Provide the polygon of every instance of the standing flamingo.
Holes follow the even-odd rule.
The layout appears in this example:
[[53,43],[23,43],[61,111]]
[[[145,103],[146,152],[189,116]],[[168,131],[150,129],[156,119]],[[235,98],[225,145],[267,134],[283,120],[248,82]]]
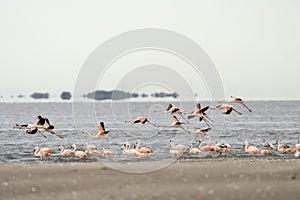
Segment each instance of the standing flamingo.
[[91,144],[85,144],[84,151],[85,149],[85,153],[87,153],[89,155],[94,155],[98,156],[99,154],[97,147]]
[[192,146],[194,145],[190,144],[189,149],[189,154],[194,154],[198,155],[202,154],[201,150],[198,148]]
[[75,156],[80,158],[81,159],[90,158],[85,152],[81,151],[77,151],[76,152],[77,148],[75,144],[72,144],[73,151]]
[[135,144],[135,146],[136,150],[137,150],[141,153],[149,153],[147,154],[151,153],[154,153],[153,150],[148,147],[140,147],[141,142],[139,141],[141,140],[137,140]]
[[107,149],[103,148],[102,151],[102,155],[103,157],[110,156],[114,156],[114,153],[111,151]]
[[244,141],[243,146],[244,144],[244,151],[250,154],[259,154],[260,152],[260,150],[254,146],[249,146],[249,145],[248,141]]
[[54,152],[53,150],[49,148],[45,148],[45,147],[40,149],[36,146],[35,148],[34,146],[34,155],[40,157],[40,159],[42,162],[44,157],[48,157],[51,156],[51,153]]
[[63,155],[67,156],[71,156],[75,154],[71,149],[65,149],[65,147],[63,146],[59,146],[60,154]]

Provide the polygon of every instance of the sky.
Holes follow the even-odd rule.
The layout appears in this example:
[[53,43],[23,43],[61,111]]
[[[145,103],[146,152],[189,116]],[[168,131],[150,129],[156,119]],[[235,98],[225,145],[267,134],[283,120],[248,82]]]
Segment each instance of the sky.
[[[132,30],[144,28],[155,28],[171,30],[186,36],[202,47],[214,64],[222,80],[226,96],[235,95],[251,100],[300,100],[300,53],[299,49],[300,45],[300,2],[296,0],[244,0],[223,0],[201,1],[158,0],[144,1],[139,0],[121,1],[102,1],[56,0],[47,1],[31,0],[24,1],[2,0],[0,4],[0,86],[0,95],[7,96],[22,94],[29,95],[34,92],[48,92],[52,95],[59,95],[63,91],[74,91],[76,80],[81,68],[91,53],[104,42],[117,35]],[[137,64],[136,60],[143,58],[146,54],[131,60],[126,60],[129,67]],[[196,81],[191,79],[186,81],[194,87]],[[103,89],[111,89],[112,85],[108,84],[101,87]],[[110,79],[119,79],[111,74]],[[119,71],[116,63],[115,72]],[[164,60],[170,59],[166,54]],[[177,85],[180,91],[181,85]],[[177,61],[173,59],[173,64]],[[201,83],[199,87],[203,87]]]

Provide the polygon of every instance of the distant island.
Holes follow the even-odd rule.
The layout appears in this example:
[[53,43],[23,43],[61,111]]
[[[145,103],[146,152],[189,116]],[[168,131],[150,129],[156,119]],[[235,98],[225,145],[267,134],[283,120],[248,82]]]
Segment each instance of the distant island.
[[60,99],[66,100],[70,100],[72,96],[70,92],[64,91],[65,92],[62,92],[60,97],[62,98]]
[[48,99],[49,97],[49,93],[34,93],[29,96],[32,97],[34,99]]
[[[121,100],[131,98],[136,98],[140,96],[143,98],[145,98],[149,96],[149,95],[144,93],[141,95],[140,95],[137,93],[131,93],[118,90],[104,91],[106,90],[96,90],[96,91],[88,93],[89,94],[84,95],[84,97],[97,100]],[[175,92],[174,93],[170,93],[158,92],[160,93],[155,93],[151,94],[151,97],[160,98],[171,97],[176,99],[179,95]]]
[[[112,90],[108,91],[104,90],[95,90],[97,91],[90,92],[84,95],[83,96],[83,97],[100,101],[103,100],[120,100],[132,98],[148,98],[149,96],[153,98],[164,98],[168,97],[175,98],[175,99],[180,96],[175,92],[174,93],[156,92],[149,95],[150,94],[142,93],[142,94],[126,92],[121,90]],[[36,99],[49,99],[50,97],[49,93],[45,93],[35,92],[30,95],[31,98]],[[65,91],[64,91],[60,94],[60,98],[63,100],[69,100],[73,97],[72,96],[71,92]],[[18,95],[18,98],[22,98],[26,96],[25,95]]]

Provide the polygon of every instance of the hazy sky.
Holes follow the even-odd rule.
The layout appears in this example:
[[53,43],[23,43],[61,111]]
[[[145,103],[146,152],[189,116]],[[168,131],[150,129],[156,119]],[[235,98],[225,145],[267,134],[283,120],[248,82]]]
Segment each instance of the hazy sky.
[[103,42],[118,34],[128,31],[141,28],[159,28],[172,30],[187,36],[199,44],[207,53],[216,65],[224,84],[226,94],[242,96],[248,99],[300,99],[300,11],[300,0],[251,0],[247,1],[235,0],[192,1],[160,0],[145,1],[141,0],[121,1],[82,1],[70,0],[32,1],[28,0],[24,1],[2,0],[0,4],[0,64],[1,68],[0,79],[0,94],[5,96],[21,94],[27,95],[37,91],[58,95],[64,90],[72,91],[80,68],[91,52]]

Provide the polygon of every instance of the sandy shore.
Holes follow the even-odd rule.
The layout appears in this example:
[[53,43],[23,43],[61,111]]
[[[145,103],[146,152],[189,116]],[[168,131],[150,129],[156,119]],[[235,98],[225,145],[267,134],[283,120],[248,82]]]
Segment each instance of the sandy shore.
[[[49,164],[45,163],[35,164],[4,164],[0,165],[0,199],[41,199],[45,200],[60,199],[158,199],[254,199],[270,199],[275,200],[290,199],[300,199],[300,159],[279,159],[257,158],[247,158],[239,159],[229,158],[227,159],[213,159],[188,162],[182,161],[178,161],[163,169],[154,172],[143,174],[131,174],[114,170],[100,163],[67,163]],[[119,165],[129,165],[124,162]],[[152,163],[143,163],[148,166]]]

